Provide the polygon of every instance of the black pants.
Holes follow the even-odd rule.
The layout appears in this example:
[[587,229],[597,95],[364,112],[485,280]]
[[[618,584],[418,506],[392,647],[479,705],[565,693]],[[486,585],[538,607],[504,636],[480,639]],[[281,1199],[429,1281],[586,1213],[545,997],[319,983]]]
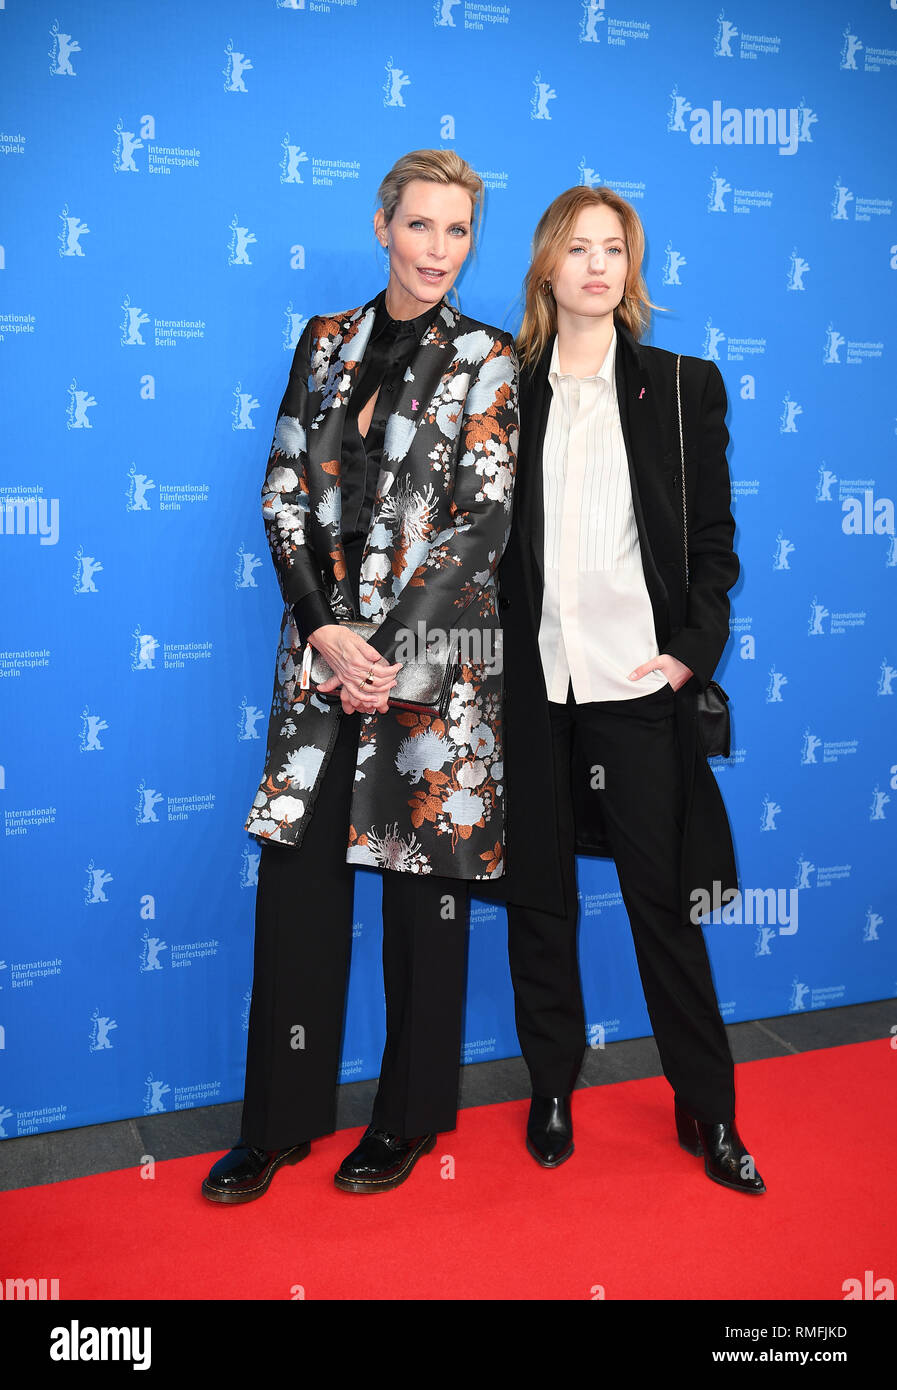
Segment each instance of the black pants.
[[576,746],[575,766],[590,778],[589,795],[597,795],[631,927],[645,999],[664,1072],[680,1101],[701,1121],[718,1124],[734,1118],[733,1062],[718,1005],[702,928],[682,921],[679,910],[683,796],[681,763],[670,687],[665,687],[643,698],[587,704],[550,705],[562,865],[567,911],[564,918],[509,904],[509,948],[518,1035],[535,1093],[550,1096],[568,1094],[574,1087],[585,1051],[586,1039],[576,939],[578,915],[571,766]]
[[[300,847],[263,843],[258,874],[253,978],[242,1124],[242,1139],[260,1149],[280,1149],[335,1130],[336,1095],[351,944],[355,870],[345,859],[360,719],[340,713],[341,727]],[[383,871],[383,953],[387,1033],[372,1121],[377,1127],[404,1137],[449,1130],[456,1125],[463,1003],[466,969],[469,884],[461,880]]]

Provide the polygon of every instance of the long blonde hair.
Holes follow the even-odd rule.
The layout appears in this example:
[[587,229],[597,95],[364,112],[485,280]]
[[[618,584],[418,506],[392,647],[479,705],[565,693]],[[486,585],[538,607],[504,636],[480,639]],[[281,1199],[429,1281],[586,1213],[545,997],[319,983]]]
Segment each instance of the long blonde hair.
[[549,283],[564,249],[571,236],[579,213],[585,208],[596,205],[607,205],[619,216],[623,225],[628,264],[624,294],[614,316],[639,340],[649,325],[652,305],[641,271],[645,248],[644,228],[634,207],[608,187],[577,186],[567,190],[554,199],[540,219],[534,234],[531,263],[524,281],[525,309],[517,343],[521,364],[529,365],[538,359],[557,330],[557,306]]

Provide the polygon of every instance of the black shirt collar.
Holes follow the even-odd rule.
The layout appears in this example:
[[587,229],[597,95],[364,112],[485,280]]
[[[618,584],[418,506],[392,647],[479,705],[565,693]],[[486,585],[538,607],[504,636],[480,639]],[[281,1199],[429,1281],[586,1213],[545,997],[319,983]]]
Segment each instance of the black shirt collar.
[[397,342],[412,340],[417,343],[435,320],[442,305],[442,300],[426,309],[421,315],[409,320],[396,320],[389,315],[385,302],[386,294],[385,288],[375,300],[375,316],[371,338],[371,342],[383,335]]

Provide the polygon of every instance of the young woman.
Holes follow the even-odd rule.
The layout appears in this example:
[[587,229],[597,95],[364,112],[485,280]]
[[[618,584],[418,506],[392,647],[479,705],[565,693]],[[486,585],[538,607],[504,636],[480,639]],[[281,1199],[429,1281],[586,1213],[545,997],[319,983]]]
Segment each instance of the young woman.
[[[202,1184],[206,1198],[241,1203],[262,1196],[278,1168],[307,1156],[310,1140],[333,1130],[351,932],[355,864],[382,869],[387,1037],[370,1127],[334,1177],[342,1189],[362,1194],[395,1188],[456,1118],[470,882],[503,873],[502,708],[500,672],[490,658],[498,623],[494,572],[507,538],[517,443],[517,361],[511,336],[462,315],[445,300],[468,255],[482,182],[452,151],[421,150],[401,158],[381,183],[374,233],[390,257],[387,288],[359,309],[310,321],[298,346],[278,419],[263,492],[264,523],[285,603],[264,774],[245,827],[263,842],[258,876],[254,970],[241,1138]],[[389,697],[404,658],[421,629],[446,641],[452,629],[466,631],[468,654],[444,719],[390,707]],[[316,688],[302,676],[316,650],[335,674]],[[354,617],[379,624],[369,643],[341,624]]]
[[534,1086],[526,1142],[537,1162],[555,1168],[574,1152],[570,1100],[585,1050],[585,1026],[577,956],[576,849],[613,855],[629,917],[646,1001],[665,1074],[673,1087],[679,1143],[704,1159],[708,1177],[745,1193],[766,1190],[736,1131],[732,1059],[714,990],[702,929],[691,916],[692,888],[737,887],[732,844],[724,807],[702,748],[696,722],[696,694],[710,681],[728,636],[728,592],[738,575],[727,463],[726,394],[714,364],[682,357],[679,382],[688,502],[683,517],[676,355],[639,344],[651,309],[641,273],[645,235],[634,208],[607,188],[576,187],[555,198],[537,226],[518,348],[521,358],[521,442],[511,538],[500,569],[506,681],[507,874],[497,892],[509,900],[509,946],[519,1040]]

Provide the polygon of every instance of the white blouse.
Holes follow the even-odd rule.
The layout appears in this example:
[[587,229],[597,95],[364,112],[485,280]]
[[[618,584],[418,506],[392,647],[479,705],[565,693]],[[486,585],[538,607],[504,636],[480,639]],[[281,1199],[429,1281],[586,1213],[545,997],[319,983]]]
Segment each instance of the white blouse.
[[543,448],[544,542],[544,592],[539,644],[549,702],[565,703],[570,681],[576,703],[637,698],[668,684],[662,672],[652,671],[636,682],[627,680],[630,671],[658,654],[653,612],[644,578],[627,459],[616,394],[614,370],[617,337],[615,333],[599,373],[584,379],[560,372],[556,337],[548,377],[553,392]]

